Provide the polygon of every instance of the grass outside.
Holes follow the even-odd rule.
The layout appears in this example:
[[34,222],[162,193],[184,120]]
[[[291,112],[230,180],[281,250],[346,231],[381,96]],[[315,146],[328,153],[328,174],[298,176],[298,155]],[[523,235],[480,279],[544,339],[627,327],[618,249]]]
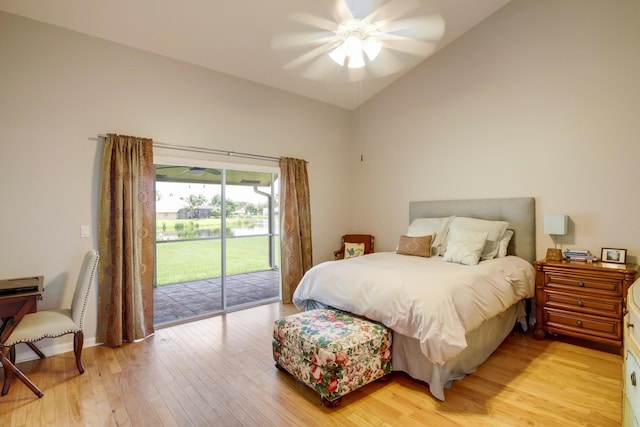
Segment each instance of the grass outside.
[[[217,277],[221,277],[221,239],[208,239],[207,240],[177,241],[156,244],[157,286]],[[270,269],[268,248],[269,244],[268,236],[252,236],[226,239],[226,251],[226,275],[246,273]],[[276,239],[275,252],[276,265],[279,265],[279,239]]]

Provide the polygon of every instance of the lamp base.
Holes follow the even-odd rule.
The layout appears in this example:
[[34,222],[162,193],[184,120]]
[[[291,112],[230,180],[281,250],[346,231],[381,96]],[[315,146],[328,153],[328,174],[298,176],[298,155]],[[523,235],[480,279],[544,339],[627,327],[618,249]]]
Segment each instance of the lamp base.
[[549,248],[548,250],[547,248],[546,259],[548,260],[559,261],[563,259],[564,259],[561,249],[559,249]]

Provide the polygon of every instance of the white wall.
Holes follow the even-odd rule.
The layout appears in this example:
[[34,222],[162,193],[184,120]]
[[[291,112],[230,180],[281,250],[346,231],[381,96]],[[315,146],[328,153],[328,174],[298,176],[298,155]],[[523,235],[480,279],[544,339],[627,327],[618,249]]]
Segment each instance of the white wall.
[[[307,159],[311,188],[315,262],[329,259],[349,225],[348,211],[334,208],[348,205],[347,181],[350,116],[348,111],[191,65],[0,12],[0,204],[0,279],[44,274],[46,290],[40,308],[69,304],[82,256],[88,249],[97,247],[96,230],[99,167],[102,147],[96,135],[110,132],[148,137],[167,143]],[[94,288],[87,318],[86,344],[95,343],[96,301]],[[80,225],[91,225],[92,238],[80,238]],[[57,341],[69,349],[70,338]],[[186,155],[171,151],[172,156]]]
[[586,248],[599,256],[601,247],[627,248],[630,260],[637,262],[640,254],[639,216],[640,132],[640,2],[633,0],[514,0],[486,20],[398,81],[353,113],[354,121],[363,120],[351,153],[355,231],[375,233],[377,250],[392,250],[408,224],[408,202],[414,200],[533,196],[537,202],[537,254],[540,259],[553,244],[551,237],[543,233],[542,218],[545,213],[562,213],[570,216],[570,235],[562,237],[563,247]]

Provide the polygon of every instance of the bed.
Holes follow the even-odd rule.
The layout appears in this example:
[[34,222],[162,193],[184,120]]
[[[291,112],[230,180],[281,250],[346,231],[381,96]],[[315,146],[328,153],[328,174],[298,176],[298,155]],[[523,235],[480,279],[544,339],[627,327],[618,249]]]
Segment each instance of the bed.
[[400,236],[397,251],[381,252],[343,260],[320,263],[305,273],[294,294],[293,302],[300,309],[332,307],[363,316],[382,323],[393,330],[393,370],[404,372],[416,379],[428,383],[431,394],[439,400],[445,400],[444,390],[457,380],[471,373],[491,355],[519,322],[525,330],[528,326],[526,303],[535,293],[535,272],[532,264],[535,259],[535,200],[531,198],[462,200],[410,202],[409,228],[405,236]]

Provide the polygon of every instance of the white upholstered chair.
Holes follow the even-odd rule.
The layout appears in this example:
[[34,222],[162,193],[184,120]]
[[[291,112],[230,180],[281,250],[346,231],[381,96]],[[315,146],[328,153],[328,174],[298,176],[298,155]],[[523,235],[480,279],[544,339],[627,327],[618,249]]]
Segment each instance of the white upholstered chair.
[[[84,371],[81,358],[84,338],[84,321],[89,293],[97,267],[99,256],[96,250],[90,250],[85,256],[79,274],[70,308],[43,310],[25,315],[8,338],[5,346],[10,347],[10,360],[15,364],[15,345],[25,342],[41,359],[46,357],[34,343],[44,338],[54,338],[69,334],[74,334],[74,350],[77,368],[81,375]],[[5,377],[5,385],[9,379]]]

